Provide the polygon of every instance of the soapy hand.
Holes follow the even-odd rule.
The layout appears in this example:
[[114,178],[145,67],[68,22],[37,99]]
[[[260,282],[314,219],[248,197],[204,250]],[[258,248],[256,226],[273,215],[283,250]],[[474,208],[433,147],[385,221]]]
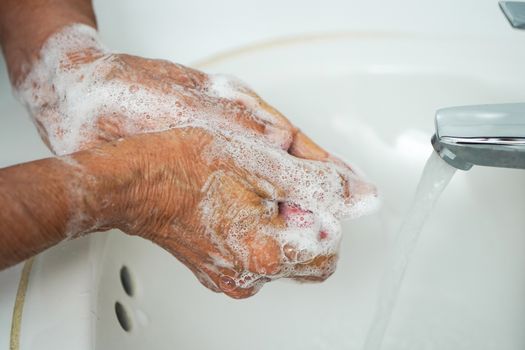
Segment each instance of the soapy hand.
[[[269,141],[284,149],[289,149],[296,130],[285,118],[259,98],[253,91],[240,81],[228,76],[207,74],[172,62],[109,52],[98,41],[95,29],[81,25],[75,25],[66,28],[49,39],[41,52],[42,59],[34,65],[33,69],[15,91],[30,112],[44,141],[56,155],[61,155],[88,148],[100,143],[140,133],[160,131],[189,125],[220,124],[228,129],[232,124],[262,135]],[[317,148],[315,157],[326,157],[326,153]]]
[[164,247],[190,268],[205,286],[237,298],[251,296],[267,281],[283,277],[306,281],[322,281],[334,272],[341,235],[339,220],[363,215],[377,203],[374,186],[365,182],[348,166],[320,148],[244,84],[230,77],[209,75],[174,63],[108,52],[98,43],[95,30],[85,26],[72,26],[48,40],[42,51],[42,57],[18,89],[19,97],[26,103],[44,140],[57,155],[93,148],[102,155],[126,160],[126,167],[116,180],[124,184],[122,194],[107,210],[111,212],[113,225],[130,234],[142,236]]
[[[184,127],[158,133],[143,134],[99,146],[88,151],[109,159],[122,160],[114,162],[118,175],[114,179],[122,189],[117,197],[112,199],[104,210],[111,219],[108,224],[130,234],[142,236],[165,248],[191,269],[201,282],[210,289],[238,298],[250,297],[266,282],[283,277],[306,281],[322,281],[332,274],[335,268],[338,247],[341,236],[338,220],[348,215],[359,214],[356,204],[372,199],[371,187],[357,180],[348,169],[328,162],[310,161],[295,157],[283,150],[257,142],[247,139],[198,127]],[[96,169],[100,163],[96,162],[89,167],[89,173],[106,172]],[[244,152],[251,155],[249,159],[245,159]],[[239,148],[242,153],[231,152]]]

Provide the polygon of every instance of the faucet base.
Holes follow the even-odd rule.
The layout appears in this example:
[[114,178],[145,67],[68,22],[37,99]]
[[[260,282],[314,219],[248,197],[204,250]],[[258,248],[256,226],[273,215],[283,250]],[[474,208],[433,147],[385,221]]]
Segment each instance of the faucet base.
[[434,134],[431,139],[431,142],[434,148],[434,149],[443,160],[455,168],[466,171],[471,169],[473,165],[472,163],[466,162],[461,159],[456,155],[457,149],[455,149],[454,145],[449,144],[441,140]]
[[467,143],[451,138],[444,137],[440,138],[435,133],[432,137],[431,142],[435,150],[440,156],[444,160],[449,164],[454,167],[461,170],[467,170],[471,169],[473,165],[509,168],[520,169],[525,169],[525,150],[523,146],[515,145],[479,144]]

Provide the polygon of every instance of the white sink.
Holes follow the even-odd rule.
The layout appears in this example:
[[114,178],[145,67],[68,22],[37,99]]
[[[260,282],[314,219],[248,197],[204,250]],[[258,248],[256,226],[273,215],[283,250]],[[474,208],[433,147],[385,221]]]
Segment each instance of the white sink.
[[[206,71],[232,73],[243,79],[324,147],[360,166],[380,188],[383,198],[383,209],[374,215],[345,223],[338,272],[322,285],[302,285],[283,282],[269,283],[254,298],[236,301],[204,289],[186,268],[163,250],[143,240],[112,232],[65,243],[35,258],[23,309],[20,349],[214,349],[317,350],[361,349],[375,306],[380,278],[397,227],[410,201],[423,166],[431,150],[434,110],[444,106],[525,101],[525,46],[519,47],[503,41],[472,41],[395,35],[349,34],[282,41],[223,56],[202,65]],[[470,172],[458,172],[443,195],[426,226],[413,256],[385,342],[385,349],[525,349],[525,175],[524,171],[475,167]],[[121,267],[125,266],[130,275],[123,279],[132,285],[131,297],[122,286]],[[127,319],[126,331],[116,318],[115,303],[121,303],[121,319]]]

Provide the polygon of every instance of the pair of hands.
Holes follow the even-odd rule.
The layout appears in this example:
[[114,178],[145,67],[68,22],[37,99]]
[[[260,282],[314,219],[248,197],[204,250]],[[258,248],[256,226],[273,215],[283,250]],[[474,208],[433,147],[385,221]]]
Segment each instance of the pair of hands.
[[351,168],[319,147],[244,84],[232,78],[209,75],[174,63],[106,52],[94,43],[76,48],[67,48],[53,73],[38,64],[19,88],[45,142],[58,156],[86,150],[105,161],[88,163],[86,173],[110,173],[109,181],[118,193],[105,201],[101,228],[118,228],[129,234],[141,236],[162,246],[187,266],[206,287],[238,299],[255,294],[265,282],[283,277],[304,281],[322,281],[334,272],[340,238],[339,219],[361,215],[363,203],[375,200],[375,188],[358,177]]

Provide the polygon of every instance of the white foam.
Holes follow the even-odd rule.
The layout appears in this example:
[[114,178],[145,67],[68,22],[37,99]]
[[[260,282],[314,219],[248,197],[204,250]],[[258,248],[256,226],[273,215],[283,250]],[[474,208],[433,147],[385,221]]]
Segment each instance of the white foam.
[[[332,273],[336,265],[328,264],[315,268],[296,265],[307,262],[318,256],[331,256],[337,254],[341,239],[340,219],[355,218],[366,214],[377,207],[379,203],[377,196],[370,189],[369,185],[347,168],[333,163],[324,163],[299,159],[289,155],[286,151],[276,148],[265,147],[264,141],[245,136],[236,136],[223,131],[228,136],[227,141],[219,137],[208,152],[209,161],[212,162],[216,159],[232,158],[240,168],[246,169],[251,173],[264,179],[266,184],[271,183],[275,187],[285,189],[286,198],[273,198],[278,201],[295,204],[307,213],[288,221],[286,230],[276,230],[266,226],[256,228],[261,235],[267,235],[277,240],[281,247],[290,246],[299,253],[297,259],[288,260],[283,258],[283,269],[277,274],[260,274],[269,280],[285,277],[295,276],[322,277]],[[229,235],[228,246],[248,264],[249,254],[242,244],[242,239],[252,228],[232,225]],[[211,204],[204,201],[201,214],[204,222],[210,221]],[[347,202],[343,201],[344,189],[341,176],[348,182],[350,193],[356,193]],[[320,239],[320,232],[326,232],[326,238]],[[242,287],[251,287],[252,283],[244,282]],[[302,227],[305,220],[309,224]],[[268,192],[278,193],[277,189]],[[256,277],[253,281],[259,281]]]
[[[106,139],[119,139],[124,136],[184,127],[203,128],[214,137],[214,142],[200,154],[209,162],[228,159],[253,177],[257,187],[270,196],[261,202],[268,207],[264,215],[270,218],[277,214],[277,202],[299,207],[303,214],[289,218],[286,228],[280,229],[258,223],[261,218],[254,218],[249,208],[232,214],[232,225],[224,240],[224,232],[215,232],[213,224],[222,205],[215,191],[225,176],[239,176],[224,170],[212,173],[202,190],[205,195],[199,207],[199,215],[211,242],[222,256],[210,255],[210,262],[206,268],[217,273],[218,267],[231,268],[229,261],[241,259],[246,269],[233,278],[238,287],[259,289],[269,279],[293,276],[323,277],[333,273],[336,261],[316,268],[302,264],[320,255],[331,256],[337,254],[341,238],[340,219],[363,216],[379,204],[375,190],[359,175],[337,162],[320,162],[301,159],[291,156],[283,146],[289,143],[292,133],[283,127],[283,120],[278,118],[267,109],[247,85],[235,78],[224,75],[208,75],[203,83],[195,87],[184,87],[178,84],[170,84],[167,91],[115,78],[115,73],[135,74],[126,61],[114,54],[102,45],[95,30],[85,25],[76,24],[65,28],[50,38],[42,49],[40,59],[17,90],[17,94],[29,110],[42,135],[56,154],[65,155]],[[281,247],[281,271],[257,274],[249,270],[250,252],[245,246],[243,238],[254,231],[261,237],[274,239]],[[238,124],[235,118],[238,114],[255,120],[266,129],[263,136]],[[196,274],[200,280],[215,291],[219,287],[202,271]],[[102,120],[116,122],[114,134],[101,130],[99,125]],[[285,250],[291,248],[298,253],[292,258],[285,257]],[[278,198],[278,193],[285,193],[285,198]],[[350,198],[344,198],[347,191],[351,194]],[[93,57],[85,59],[87,53]]]

